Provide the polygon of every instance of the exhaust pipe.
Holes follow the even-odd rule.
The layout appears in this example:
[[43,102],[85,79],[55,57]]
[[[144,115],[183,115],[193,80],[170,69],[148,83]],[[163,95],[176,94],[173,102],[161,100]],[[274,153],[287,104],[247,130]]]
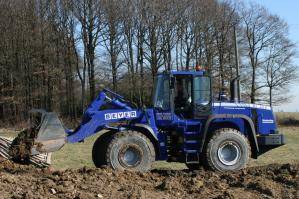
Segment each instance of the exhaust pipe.
[[237,103],[241,101],[240,84],[239,66],[239,55],[238,48],[237,35],[236,26],[234,26],[234,39],[235,49],[234,47],[235,53],[235,57],[236,77],[232,80],[230,85],[231,97],[231,101]]
[[240,102],[240,101],[239,95],[240,97],[239,89],[240,91],[239,86],[239,81],[240,77],[238,76],[236,77],[230,82],[231,102],[235,102],[236,103]]

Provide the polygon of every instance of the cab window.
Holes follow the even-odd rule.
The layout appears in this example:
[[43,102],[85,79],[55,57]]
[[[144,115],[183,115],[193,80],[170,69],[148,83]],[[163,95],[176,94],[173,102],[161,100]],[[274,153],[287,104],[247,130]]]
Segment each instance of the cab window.
[[194,77],[193,84],[193,101],[195,109],[195,115],[203,115],[208,113],[211,109],[211,85],[210,79],[209,77],[201,76],[196,76],[198,77]]
[[157,77],[154,92],[155,90],[154,99],[154,108],[157,108],[163,110],[170,110],[170,91],[169,80],[169,76],[165,75],[161,75]]

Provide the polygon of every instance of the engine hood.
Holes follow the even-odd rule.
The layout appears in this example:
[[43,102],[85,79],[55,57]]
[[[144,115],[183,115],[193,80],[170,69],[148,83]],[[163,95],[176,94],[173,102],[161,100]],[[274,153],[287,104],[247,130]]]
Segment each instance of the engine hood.
[[226,102],[217,102],[213,103],[213,106],[216,107],[222,107],[234,109],[247,108],[262,109],[267,110],[271,110],[273,109],[269,106],[254,104],[246,103],[242,103]]

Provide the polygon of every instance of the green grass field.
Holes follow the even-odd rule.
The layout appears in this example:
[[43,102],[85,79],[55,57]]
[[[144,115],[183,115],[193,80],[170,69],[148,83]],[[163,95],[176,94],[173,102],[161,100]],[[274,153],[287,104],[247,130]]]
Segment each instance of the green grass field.
[[[87,139],[84,143],[72,144],[68,144],[58,152],[53,153],[52,158],[53,167],[56,169],[79,168],[85,166],[90,167],[94,167],[91,156],[92,148],[93,144],[97,137],[98,136],[94,136]],[[253,166],[264,165],[274,163],[290,163],[299,162],[299,127],[279,127],[280,131],[284,133],[286,137],[287,144],[278,148],[272,150],[260,156],[257,160],[251,159],[249,166]],[[184,164],[178,163],[157,162],[154,164],[154,168],[161,169],[182,169],[186,168]]]
[[[100,134],[87,138],[84,143],[67,144],[59,151],[53,153],[52,158],[52,165],[54,169],[58,169],[79,168],[86,166],[87,167],[94,167],[92,160],[92,147],[94,142]],[[275,163],[290,163],[299,162],[299,126],[280,126],[279,129],[286,137],[287,144],[285,145],[270,151],[260,156],[257,160],[251,159],[249,166],[255,166],[268,164]],[[186,168],[184,164],[178,163],[157,162],[154,164],[154,168],[159,169],[182,169]],[[299,120],[299,113],[278,113],[278,119],[291,117]],[[6,136],[13,137],[17,134],[13,131],[5,130],[0,130],[0,136]]]

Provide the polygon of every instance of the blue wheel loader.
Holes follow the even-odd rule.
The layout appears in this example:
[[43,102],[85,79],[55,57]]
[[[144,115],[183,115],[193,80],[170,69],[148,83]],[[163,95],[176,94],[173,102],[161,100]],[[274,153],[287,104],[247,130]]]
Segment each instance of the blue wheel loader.
[[203,70],[195,71],[170,71],[159,73],[156,78],[153,94],[153,101],[152,108],[139,108],[118,94],[107,89],[103,89],[85,111],[80,124],[75,130],[65,129],[55,113],[45,112],[38,110],[32,111],[41,115],[37,134],[30,149],[32,155],[57,151],[66,144],[81,142],[88,137],[100,132],[99,136],[93,146],[92,157],[96,168],[106,165],[119,170],[134,170],[144,172],[150,170],[153,162],[157,160],[185,163],[189,169],[196,169],[203,165],[215,171],[227,171],[240,170],[246,166],[250,158],[256,158],[263,153],[285,143],[283,134],[279,133],[272,109],[267,106],[245,103],[240,101],[235,78],[231,84],[231,95],[230,99],[222,95],[218,97],[213,96],[212,87],[212,78]]

